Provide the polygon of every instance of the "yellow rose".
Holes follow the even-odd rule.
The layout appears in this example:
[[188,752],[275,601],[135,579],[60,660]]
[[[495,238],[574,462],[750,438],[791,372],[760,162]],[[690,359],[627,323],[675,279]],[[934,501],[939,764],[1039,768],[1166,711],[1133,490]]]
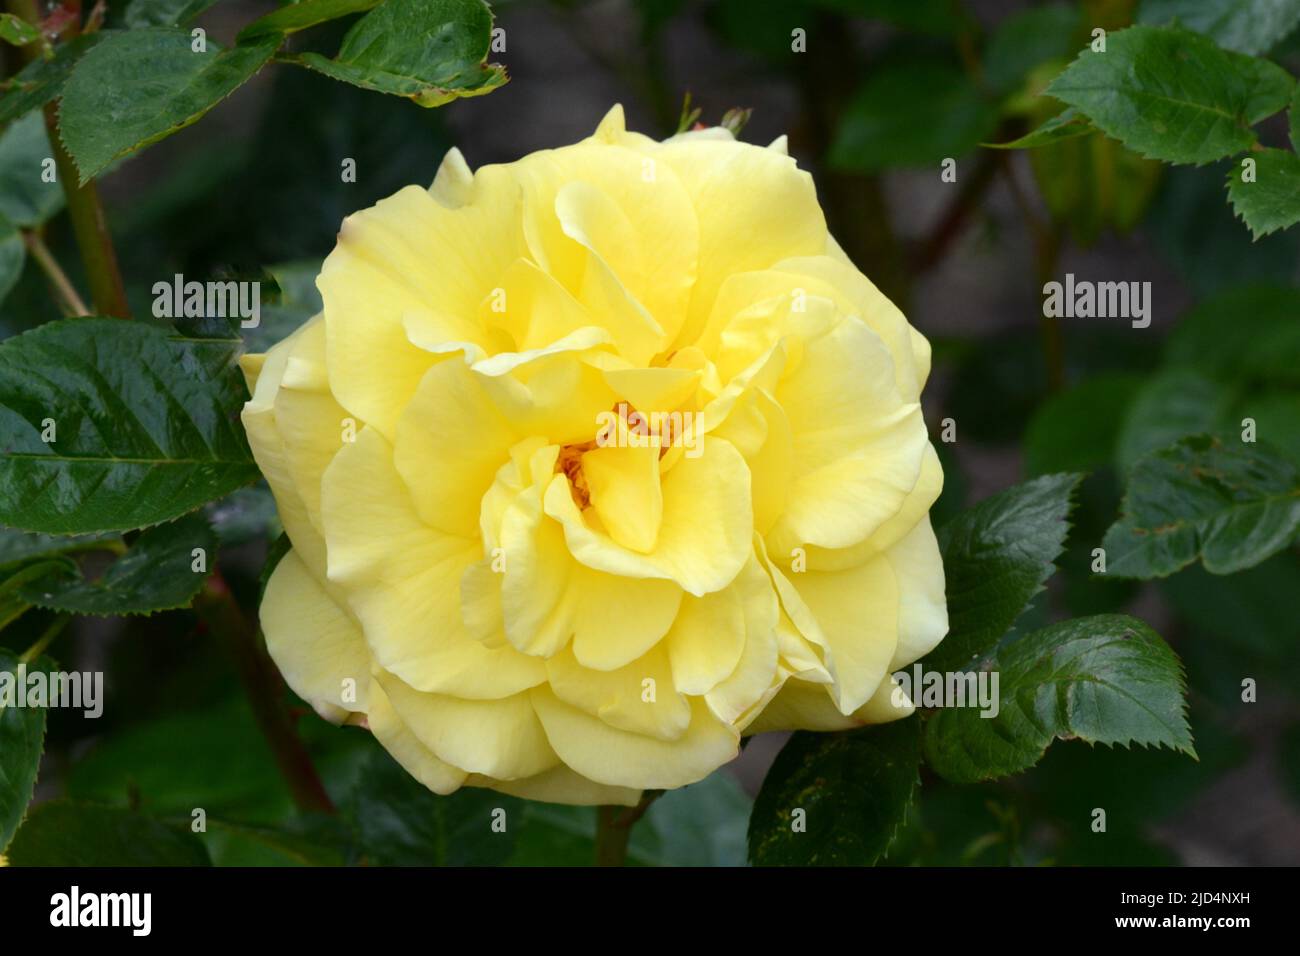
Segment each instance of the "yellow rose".
[[943,480],[917,401],[929,369],[929,346],[829,237],[810,177],[786,155],[783,139],[765,149],[741,143],[719,127],[657,141],[627,131],[617,106],[586,141],[472,172],[453,149],[429,190],[413,186],[347,219],[318,279],[325,311],[270,351],[243,359],[253,396],[242,417],[293,547],[267,584],[261,613],[269,649],[291,687],[328,718],[364,724],[412,775],[440,794],[468,784],[563,803],[635,803],[640,790],[693,783],[736,756],[741,735],[771,729],[836,729],[900,718],[913,710],[889,674],[925,654],[947,632],[943,572],[928,513]]

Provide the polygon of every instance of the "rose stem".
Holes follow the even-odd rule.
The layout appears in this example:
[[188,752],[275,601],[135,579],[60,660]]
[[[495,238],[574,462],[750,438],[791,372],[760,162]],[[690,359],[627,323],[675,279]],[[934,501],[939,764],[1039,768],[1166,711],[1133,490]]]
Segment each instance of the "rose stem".
[[[91,297],[97,314],[129,318],[129,310],[114,248],[95,181],[78,186],[79,174],[74,162],[64,146],[58,127],[58,106],[55,100],[44,106],[44,119],[54,156],[58,179],[62,185],[75,237],[91,291]],[[18,17],[39,27],[41,20],[37,0],[6,0],[7,8]],[[69,42],[80,34],[81,0],[65,0],[63,7],[73,14],[58,36],[63,43]],[[20,57],[25,63],[41,57],[45,45],[42,41],[19,48]]]
[[209,629],[226,640],[232,652],[260,729],[270,747],[279,770],[287,783],[296,806],[303,812],[334,814],[335,808],[314,767],[310,756],[297,733],[284,702],[282,679],[261,643],[259,631],[240,609],[220,572],[216,569],[193,606]]
[[653,801],[663,794],[663,790],[649,790],[644,793],[636,806],[628,807],[613,805],[602,805],[598,807],[596,841],[596,866],[621,866],[625,863],[632,826],[643,816]]

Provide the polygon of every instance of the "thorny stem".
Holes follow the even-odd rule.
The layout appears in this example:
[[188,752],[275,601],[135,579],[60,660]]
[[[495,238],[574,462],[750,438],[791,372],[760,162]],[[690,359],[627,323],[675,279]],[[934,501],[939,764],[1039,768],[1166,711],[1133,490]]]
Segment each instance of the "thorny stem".
[[283,700],[282,680],[261,644],[256,626],[248,620],[236,602],[220,571],[215,570],[193,606],[208,627],[228,643],[252,706],[257,723],[271,749],[279,770],[289,786],[295,804],[301,811],[333,814],[335,808],[314,767],[310,756],[298,735]]
[[23,238],[32,257],[46,275],[64,312],[71,316],[83,316],[91,314],[75,287],[51,253],[38,233],[33,231],[23,231]]
[[598,808],[595,862],[597,866],[621,866],[625,863],[632,826],[643,816],[650,806],[665,791],[651,790],[644,793],[637,805],[630,807],[603,805]]
[[[51,102],[44,107],[44,118],[58,177],[65,194],[69,216],[90,289],[95,312],[129,319],[129,309],[114,247],[95,180],[79,185],[79,173],[71,156],[63,144],[59,130],[57,102]],[[59,34],[59,40],[65,43],[75,39],[81,31],[80,19],[81,0],[65,0],[64,8],[72,14]],[[5,0],[10,12],[34,25],[40,26],[41,15],[37,0]],[[25,63],[43,55],[45,45],[34,43],[19,49]]]

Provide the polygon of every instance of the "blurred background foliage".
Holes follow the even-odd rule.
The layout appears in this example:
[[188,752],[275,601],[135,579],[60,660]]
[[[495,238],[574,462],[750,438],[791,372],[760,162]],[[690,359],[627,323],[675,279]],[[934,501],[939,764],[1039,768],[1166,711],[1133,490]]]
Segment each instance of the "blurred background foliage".
[[[1257,420],[1260,433],[1300,462],[1300,228],[1254,240],[1223,199],[1227,161],[1200,166],[1163,167],[1098,134],[1020,154],[979,147],[1026,134],[1060,107],[1038,95],[1100,26],[1118,30],[1143,13],[1128,0],[1051,3],[974,0],[500,0],[494,4],[512,82],[490,95],[428,111],[286,66],[266,70],[202,122],[120,166],[101,183],[134,311],[148,316],[152,283],[172,275],[263,279],[264,320],[249,347],[260,349],[320,307],[311,281],[344,216],[412,182],[426,184],[453,142],[475,167],[581,138],[614,102],[624,102],[632,128],[661,137],[674,132],[687,90],[710,123],[734,105],[755,110],[742,138],[762,144],[788,133],[791,154],[814,175],[832,230],[857,265],[897,302],[935,348],[926,412],[947,473],[935,521],[1023,478],[1063,470],[1088,471],[1061,571],[1027,614],[1032,623],[1123,609],[1152,623],[1185,660],[1199,763],[1171,753],[1058,744],[1035,770],[994,784],[958,788],[929,777],[888,862],[897,864],[1300,863],[1300,623],[1292,600],[1300,586],[1300,557],[1293,546],[1247,572],[1220,578],[1195,565],[1155,583],[1108,580],[1089,573],[1090,554],[1118,513],[1124,473],[1141,454],[1185,435]],[[59,651],[65,666],[108,672],[106,716],[96,723],[52,711],[33,818],[65,832],[150,825],[135,809],[184,824],[197,805],[210,817],[202,853],[219,863],[588,863],[595,811],[524,803],[474,790],[439,800],[402,773],[361,729],[334,730],[301,705],[297,719],[341,818],[298,816],[223,651],[189,610],[132,619],[78,620]],[[743,863],[747,807],[781,740],[757,739],[734,767],[655,803],[632,837],[631,863]],[[208,509],[225,548],[222,570],[245,606],[255,605],[262,560],[279,531],[266,488],[255,485]],[[1152,282],[1154,321],[1144,330],[1119,319],[1043,319],[1042,283],[1070,271],[1083,280]],[[58,191],[17,177],[23,158],[47,154],[43,128],[31,115],[0,132],[0,214],[16,225],[44,222],[62,204]],[[0,305],[0,336],[59,317],[39,272],[29,261]],[[272,4],[220,0],[197,19],[222,42]],[[489,804],[514,808],[530,823],[501,836],[456,840],[457,830]],[[49,624],[50,614],[32,609],[0,633],[0,646],[21,651]],[[45,240],[77,280],[77,255],[65,218],[51,219]],[[1270,56],[1300,73],[1300,35],[1280,33]],[[101,816],[60,817],[69,798],[103,805]],[[163,859],[192,860],[192,839],[157,850]],[[335,43],[345,27],[329,24],[313,35],[312,45]],[[1108,833],[1090,832],[1091,808],[1107,808]],[[107,24],[131,17],[128,2],[112,0]],[[1285,142],[1282,123],[1262,127],[1265,145]],[[1241,703],[1242,679],[1258,681],[1258,703]],[[957,441],[937,443],[943,419],[955,420]],[[341,182],[340,161],[356,159],[357,182]],[[806,30],[806,52],[791,51],[793,29]],[[956,182],[940,178],[944,159],[956,159]]]

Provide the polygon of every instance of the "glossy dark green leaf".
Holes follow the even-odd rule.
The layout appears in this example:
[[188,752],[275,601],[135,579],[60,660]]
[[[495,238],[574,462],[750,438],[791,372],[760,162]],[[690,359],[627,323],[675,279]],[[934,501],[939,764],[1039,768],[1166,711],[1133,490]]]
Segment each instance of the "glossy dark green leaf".
[[448,796],[436,796],[385,753],[376,753],[361,775],[358,788],[351,796],[348,812],[358,831],[361,852],[370,863],[380,865],[458,866],[503,864],[510,857],[522,817],[523,801],[489,790],[465,787]]
[[118,550],[123,547],[119,536],[115,534],[82,535],[78,536],[38,534],[0,527],[0,568],[6,568],[39,558],[46,558],[70,552],[101,549],[108,550]]
[[1276,149],[1265,149],[1250,153],[1254,168],[1250,175],[1241,165],[1231,170],[1227,179],[1228,197],[1236,214],[1244,221],[1255,239],[1286,229],[1300,221],[1300,156],[1290,150]]
[[1113,463],[1120,427],[1127,409],[1144,380],[1138,373],[1115,372],[1089,377],[1073,388],[1055,395],[1042,405],[1031,421],[1024,438],[1025,471],[1031,476],[1066,471],[1092,471]]
[[18,595],[34,606],[80,615],[125,615],[146,614],[188,606],[213,568],[217,552],[217,536],[201,514],[188,514],[174,521],[154,526],[141,533],[128,550],[92,581],[78,571],[71,574],[58,571],[29,582],[18,590]]
[[[91,318],[50,323],[0,343],[0,521],[13,527],[46,533],[71,534],[134,529],[172,519],[254,480],[258,475],[237,417],[247,394],[234,360],[237,342],[211,339],[183,339],[145,323]],[[42,441],[49,420],[54,421],[54,442]]]
[[1081,476],[1074,474],[1053,474],[1034,479],[987,498],[940,528],[937,535],[944,563],[950,634],[924,661],[928,670],[949,670],[963,667],[972,659],[988,651],[1007,632],[1055,570],[1054,562],[1064,549],[1072,498]]
[[999,704],[995,715],[972,706],[935,709],[925,725],[925,758],[930,767],[950,781],[965,783],[997,778],[1025,770],[1037,763],[1053,739],[1081,739],[1093,744],[1163,746],[1195,756],[1185,712],[1183,670],[1177,656],[1144,622],[1122,615],[1103,615],[1065,621],[1007,641],[973,665],[974,675],[998,673]]
[[84,182],[98,174],[113,161],[192,124],[249,79],[272,57],[278,43],[275,38],[226,50],[207,40],[204,52],[194,52],[192,34],[180,28],[149,28],[118,33],[93,48],[78,62],[64,88],[59,116],[62,136]]
[[38,58],[26,66],[13,77],[0,83],[0,123],[9,122],[43,106],[60,95],[65,84],[80,57],[97,44],[119,32],[106,30],[80,36],[68,43],[60,44],[51,59]]
[[[0,647],[0,699],[0,854],[4,851],[18,827],[31,799],[43,751],[47,709],[40,707],[16,706],[17,701],[9,698],[20,690],[15,686],[5,687],[10,681],[17,682],[20,662],[17,656]],[[44,667],[43,663],[28,666],[33,673],[39,666]]]
[[350,28],[334,60],[312,52],[299,55],[298,62],[343,82],[379,92],[408,97],[421,106],[435,107],[457,98],[485,94],[508,80],[503,66],[485,63],[491,40],[492,14],[483,0],[387,0]]
[[1300,0],[1142,0],[1137,14],[1140,23],[1165,24],[1176,22],[1183,27],[1207,35],[1223,48],[1253,55],[1265,53],[1284,38],[1300,23]]
[[748,831],[749,859],[754,865],[845,866],[872,865],[884,855],[905,819],[919,782],[920,743],[918,720],[909,719],[840,733],[798,732],[787,742],[773,764],[754,803]]
[[110,867],[197,866],[211,865],[202,843],[192,834],[131,810],[52,800],[35,808],[16,835],[7,853],[11,866]]
[[1041,147],[1064,140],[1093,133],[1096,129],[1087,118],[1077,113],[1072,107],[1048,120],[1031,132],[1009,142],[984,144],[991,148],[1004,149],[1025,149]]
[[1221,49],[1202,35],[1171,27],[1137,26],[1109,34],[1105,53],[1087,48],[1049,87],[1045,93],[1076,108],[1098,128],[1140,154],[1171,163],[1202,164],[1243,151],[1257,142],[1250,126],[1286,107],[1291,98],[1296,81],[1277,65]]
[[284,6],[267,14],[245,27],[238,36],[238,42],[243,43],[263,36],[291,34],[325,22],[372,9],[382,0],[302,0],[299,2]]
[[1107,572],[1123,577],[1150,578],[1167,576],[1199,558],[1209,572],[1226,575],[1254,566],[1293,542],[1300,530],[1300,468],[1262,443],[1245,443],[1231,433],[1222,437],[1192,436],[1140,459],[1130,472],[1120,520],[1107,531],[1103,544],[1107,555]]
[[1188,435],[1215,431],[1229,424],[1228,415],[1233,399],[1233,388],[1192,369],[1174,367],[1149,377],[1136,392],[1119,422],[1119,431],[1115,448],[1115,462],[1121,473],[1127,472],[1143,456]]
[[992,133],[997,121],[997,106],[956,66],[946,62],[909,58],[884,64],[872,71],[844,112],[829,151],[829,162],[838,168],[866,172],[892,167],[937,166],[943,159],[964,156]]
[[215,4],[218,0],[131,0],[126,9],[124,18],[127,25],[134,29],[153,27],[164,27],[184,24]]
[[0,134],[0,215],[16,226],[30,228],[41,224],[63,209],[64,195],[60,182],[46,182],[44,174],[49,159],[53,157],[42,112],[31,112],[8,125]]

